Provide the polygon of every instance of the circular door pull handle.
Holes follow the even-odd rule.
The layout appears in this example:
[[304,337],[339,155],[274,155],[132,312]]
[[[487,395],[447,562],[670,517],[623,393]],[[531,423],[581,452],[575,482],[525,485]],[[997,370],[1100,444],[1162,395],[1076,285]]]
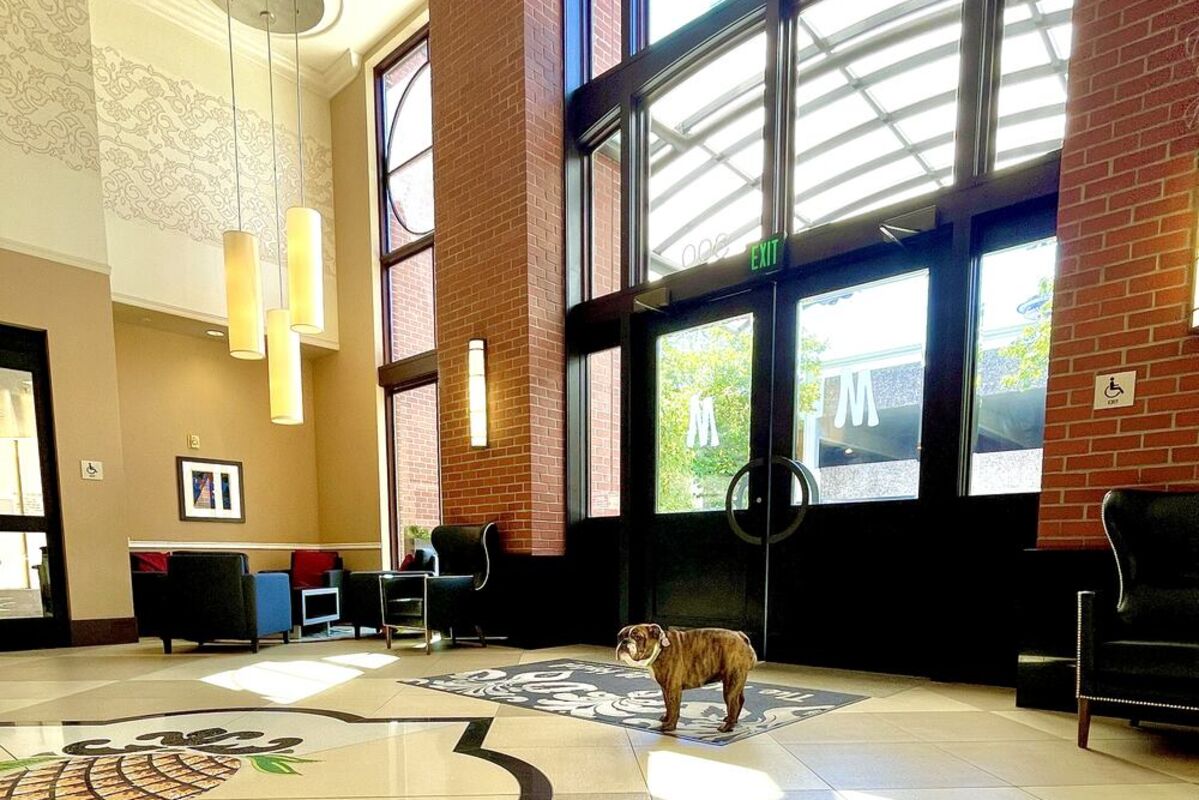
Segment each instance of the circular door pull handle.
[[[791,458],[775,454],[771,460],[772,464],[786,467],[798,482],[801,489],[801,498],[796,515],[786,528],[765,538],[771,544],[776,544],[790,537],[802,524],[812,500],[814,476],[807,467]],[[725,505],[726,517],[733,533],[748,544],[761,545],[765,537],[751,535],[742,528],[736,518],[733,507],[735,490],[739,480],[751,470],[765,465],[765,458],[759,457],[746,463],[734,474],[728,486]],[[762,498],[757,497],[754,502],[761,504]]]

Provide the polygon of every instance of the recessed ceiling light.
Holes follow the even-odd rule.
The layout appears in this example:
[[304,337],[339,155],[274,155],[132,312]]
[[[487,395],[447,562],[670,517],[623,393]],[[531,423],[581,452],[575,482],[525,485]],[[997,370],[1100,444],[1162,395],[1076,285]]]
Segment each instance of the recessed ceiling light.
[[205,332],[208,336],[216,338],[222,338],[226,335],[223,331],[216,329],[207,329]]

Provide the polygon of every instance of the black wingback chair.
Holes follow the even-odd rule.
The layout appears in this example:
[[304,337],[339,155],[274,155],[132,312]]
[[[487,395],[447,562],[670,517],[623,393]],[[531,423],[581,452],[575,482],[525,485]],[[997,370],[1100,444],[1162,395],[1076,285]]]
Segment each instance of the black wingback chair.
[[1078,593],[1078,746],[1086,748],[1093,703],[1107,713],[1139,719],[1155,711],[1167,713],[1199,713],[1199,492],[1169,492],[1138,490],[1113,490],[1105,496],[1102,507],[1103,524],[1115,557],[1119,581],[1119,596],[1115,602],[1094,592]]
[[483,626],[483,599],[490,583],[494,556],[498,553],[498,530],[494,521],[479,525],[444,525],[434,528],[431,538],[440,574],[398,574],[382,578],[380,584],[380,602],[389,648],[392,627],[424,630],[426,654],[431,652],[431,630],[447,631],[456,645],[460,631],[474,629],[482,646],[487,646]]

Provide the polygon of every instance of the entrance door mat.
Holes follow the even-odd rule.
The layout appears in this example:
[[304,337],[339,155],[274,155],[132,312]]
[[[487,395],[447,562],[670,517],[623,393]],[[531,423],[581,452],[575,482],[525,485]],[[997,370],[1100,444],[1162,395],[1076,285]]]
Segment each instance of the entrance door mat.
[[[404,679],[400,683],[567,716],[657,732],[664,709],[660,688],[648,672],[616,665],[578,660],[554,660],[490,669],[473,670],[423,678]],[[745,702],[737,727],[727,734],[718,731],[726,712],[719,683],[684,692],[677,730],[667,735],[715,745],[726,745],[863,700],[865,696],[755,682],[752,672],[744,690]]]

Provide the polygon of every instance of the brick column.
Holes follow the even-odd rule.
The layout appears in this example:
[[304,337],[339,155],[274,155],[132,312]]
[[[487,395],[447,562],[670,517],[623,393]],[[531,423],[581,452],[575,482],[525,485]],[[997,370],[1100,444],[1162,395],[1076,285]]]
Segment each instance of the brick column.
[[[1039,535],[1039,547],[1106,546],[1099,515],[1101,498],[1108,489],[1123,486],[1182,488],[1199,484],[1199,339],[1186,333],[1195,246],[1196,132],[1192,123],[1199,94],[1198,63],[1186,44],[1199,36],[1199,3],[1195,0],[1079,0],[1074,9],[1074,35],[1058,217],[1059,271],[1055,288]],[[1092,411],[1092,396],[1095,374],[1135,369],[1138,377],[1135,406],[1127,409]]]
[[[483,3],[431,0],[430,13],[435,168],[437,304],[443,513],[446,522],[499,520],[506,551],[528,554],[558,554],[564,552],[564,291],[562,225],[563,102],[561,2],[554,0],[493,0]],[[490,447],[474,451],[469,446],[466,358],[468,340],[477,336],[487,340]]]

